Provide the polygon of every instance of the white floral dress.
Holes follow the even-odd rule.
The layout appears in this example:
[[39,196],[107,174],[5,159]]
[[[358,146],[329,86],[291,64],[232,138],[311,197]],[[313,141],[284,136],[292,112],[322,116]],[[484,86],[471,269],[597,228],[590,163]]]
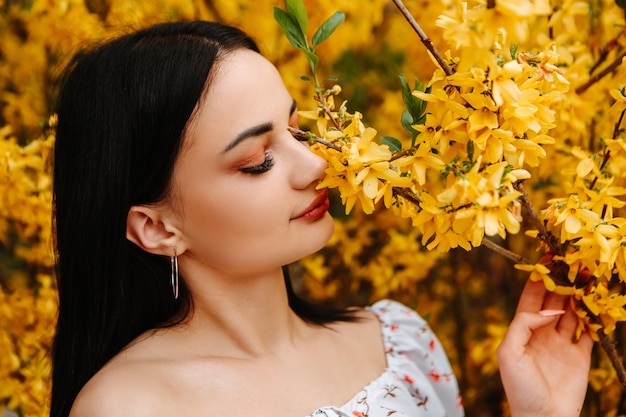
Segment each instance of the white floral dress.
[[312,417],[454,417],[464,416],[464,412],[456,379],[453,374],[447,357],[438,340],[426,322],[413,310],[397,302],[389,300],[382,300],[367,308],[376,314],[381,324],[381,330],[386,353],[387,367],[381,375],[364,388],[347,403],[339,407],[329,406],[320,408],[313,413]]

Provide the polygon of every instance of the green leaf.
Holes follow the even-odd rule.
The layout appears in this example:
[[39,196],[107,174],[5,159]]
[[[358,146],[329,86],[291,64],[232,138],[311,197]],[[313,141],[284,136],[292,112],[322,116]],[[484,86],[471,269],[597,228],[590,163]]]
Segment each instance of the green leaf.
[[300,28],[296,20],[284,10],[274,6],[274,18],[285,34],[290,43],[295,47],[299,49],[305,49],[307,45],[305,37]]
[[415,129],[414,130],[412,126],[414,123],[413,118],[409,112],[407,111],[409,110],[404,110],[401,117],[401,124],[406,131],[412,134]]
[[382,144],[387,145],[390,149],[391,150],[395,152],[399,152],[402,151],[402,146],[401,142],[397,139],[393,137],[389,136],[382,136],[380,140]]
[[317,55],[313,52],[312,51],[307,49],[301,48],[302,51],[306,56],[309,62],[314,65],[318,63],[319,61],[319,59]]
[[342,11],[337,11],[322,24],[317,30],[314,34],[312,39],[312,43],[314,47],[320,44],[328,38],[335,30],[345,19],[345,15]]
[[[303,0],[285,0],[286,9],[288,14],[296,21],[303,35],[305,40],[308,27],[308,17],[306,9]],[[305,43],[306,46],[306,40]]]
[[411,135],[411,146],[415,146],[415,139],[419,136],[420,132],[413,128],[412,126],[418,123],[409,112],[409,111],[405,109],[402,114],[401,119],[401,124],[404,129]]
[[[412,99],[414,104],[416,108],[416,112],[413,114],[414,118],[423,120],[427,105],[427,102],[413,95],[412,94]],[[431,89],[430,87],[424,89],[425,85],[416,77],[413,91],[421,91],[426,93],[430,93]]]
[[408,111],[413,117],[413,123],[416,124],[423,120],[425,110],[427,103],[412,94],[415,91],[424,91],[424,84],[420,82],[417,78],[415,78],[414,87],[410,87],[404,75],[400,74],[399,76],[402,86],[402,95],[403,101]]
[[467,154],[470,161],[473,161],[474,151],[474,145],[473,141],[469,140],[467,144],[466,149]]
[[402,98],[405,105],[408,110],[411,105],[412,99],[412,90],[409,85],[407,81],[405,76],[402,74],[400,74],[399,77],[401,81],[402,87]]
[[312,80],[307,76],[301,76],[300,79],[307,82],[309,82]]

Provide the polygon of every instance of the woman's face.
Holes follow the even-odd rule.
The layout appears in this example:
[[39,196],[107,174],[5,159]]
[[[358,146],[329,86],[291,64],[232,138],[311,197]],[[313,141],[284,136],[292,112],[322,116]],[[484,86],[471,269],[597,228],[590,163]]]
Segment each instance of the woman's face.
[[239,50],[225,56],[219,65],[206,95],[201,101],[187,132],[185,143],[174,168],[172,208],[186,249],[181,261],[190,266],[246,274],[272,269],[290,263],[318,250],[326,244],[333,231],[333,222],[327,211],[328,203],[326,192],[315,189],[326,167],[325,161],[311,153],[307,145],[294,139],[286,128],[297,127],[295,103],[287,91],[275,67],[259,54],[246,50]]

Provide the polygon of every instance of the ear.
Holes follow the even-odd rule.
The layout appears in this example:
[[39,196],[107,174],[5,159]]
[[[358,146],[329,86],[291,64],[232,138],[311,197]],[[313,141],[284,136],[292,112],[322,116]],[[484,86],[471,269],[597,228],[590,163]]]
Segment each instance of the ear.
[[170,256],[174,255],[174,252],[181,255],[186,249],[182,241],[180,232],[174,225],[170,224],[170,217],[165,215],[161,210],[155,208],[144,206],[132,206],[127,216],[127,222],[126,235],[127,239],[149,253]]

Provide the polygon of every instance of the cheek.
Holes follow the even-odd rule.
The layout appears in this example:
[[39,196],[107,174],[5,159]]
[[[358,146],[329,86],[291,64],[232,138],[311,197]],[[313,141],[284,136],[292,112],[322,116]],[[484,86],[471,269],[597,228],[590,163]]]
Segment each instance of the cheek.
[[190,238],[190,243],[196,251],[210,251],[223,254],[224,252],[237,251],[241,252],[254,250],[268,240],[271,240],[273,235],[279,235],[287,230],[289,216],[280,204],[280,199],[275,196],[252,194],[251,190],[244,192],[232,190],[228,192],[213,192],[205,196],[188,200],[185,210],[184,227],[185,234]]
[[188,223],[187,227],[194,227],[186,235],[189,245],[189,254],[200,263],[213,270],[225,271],[229,273],[252,273],[256,271],[277,267],[287,263],[283,259],[285,252],[290,250],[286,243],[290,234],[286,232],[286,227],[278,222],[271,216],[261,215],[258,209],[241,207],[231,210],[213,210],[195,221]]
[[236,273],[248,273],[264,269],[274,268],[291,263],[319,250],[327,243],[333,232],[334,223],[329,214],[313,223],[290,221],[288,211],[284,206],[284,202],[274,197],[273,199],[264,199],[258,204],[239,204],[235,202],[215,199],[190,202],[185,218],[185,236],[190,254],[199,262],[211,268]]

